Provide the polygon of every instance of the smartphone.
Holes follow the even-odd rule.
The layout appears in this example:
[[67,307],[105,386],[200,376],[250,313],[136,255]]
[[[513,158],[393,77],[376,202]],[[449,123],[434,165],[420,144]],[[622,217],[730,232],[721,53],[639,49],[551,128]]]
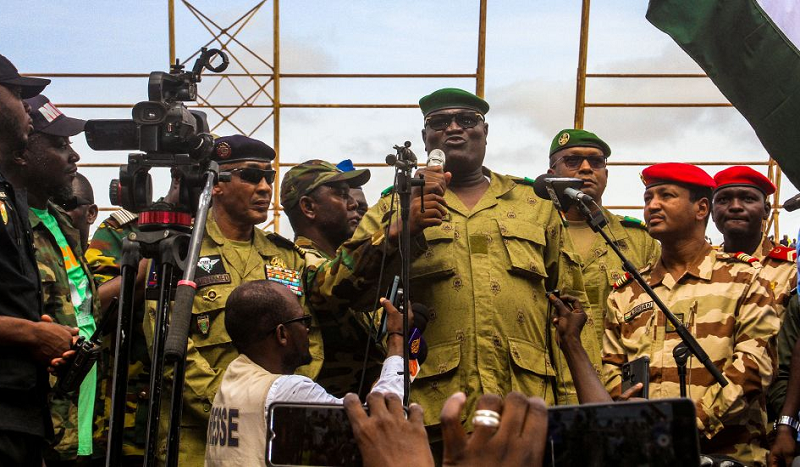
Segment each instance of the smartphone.
[[700,456],[694,404],[689,398],[598,404],[588,404],[576,406],[556,406],[548,409],[548,431],[544,465],[559,466],[606,466],[611,465],[620,467],[637,466],[700,466]]
[[643,385],[642,390],[633,397],[649,398],[649,365],[650,361],[649,356],[643,356],[632,361],[624,363],[621,368],[622,374],[622,384],[621,389],[623,393],[636,384],[641,382]]
[[[395,275],[393,280],[384,296],[388,300],[399,310],[397,301],[398,295],[402,295],[402,288],[399,287],[400,279],[399,275]],[[381,319],[376,340],[380,340],[387,332],[387,323],[386,321],[387,317],[386,313],[382,313]]]
[[360,452],[352,434],[352,428],[342,405],[283,403],[275,403],[269,406],[267,422],[267,443],[265,457],[269,466],[362,466]]

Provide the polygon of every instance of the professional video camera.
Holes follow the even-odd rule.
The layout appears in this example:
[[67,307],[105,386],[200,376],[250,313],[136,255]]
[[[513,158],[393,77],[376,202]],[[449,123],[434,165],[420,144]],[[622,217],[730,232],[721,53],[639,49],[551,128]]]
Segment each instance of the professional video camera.
[[[220,50],[203,48],[191,71],[184,71],[185,66],[176,61],[169,73],[155,71],[150,74],[148,85],[148,101],[137,102],[132,111],[132,119],[112,120],[88,120],[85,130],[88,145],[95,150],[138,150],[144,152],[129,154],[127,165],[121,166],[119,180],[112,180],[110,188],[110,202],[133,212],[140,213],[139,221],[140,227],[162,228],[167,225],[183,225],[188,227],[196,210],[203,179],[213,148],[213,141],[204,112],[187,109],[183,102],[196,100],[197,88],[203,68],[218,73],[224,71],[229,63],[227,55]],[[152,184],[149,170],[153,167],[170,167],[181,179],[179,202],[175,206],[164,203],[152,204]],[[222,61],[218,66],[211,65],[218,57]]]

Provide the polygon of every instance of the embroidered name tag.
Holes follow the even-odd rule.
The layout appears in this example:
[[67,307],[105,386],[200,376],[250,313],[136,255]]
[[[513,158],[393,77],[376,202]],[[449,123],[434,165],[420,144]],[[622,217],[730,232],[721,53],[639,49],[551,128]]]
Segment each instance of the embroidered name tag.
[[646,311],[652,310],[654,307],[654,302],[650,301],[636,306],[631,310],[625,313],[624,320],[626,323],[631,321],[635,318],[640,314]]
[[226,270],[220,255],[210,255],[199,258],[195,273],[195,282],[199,288],[211,285],[231,283],[231,276]]

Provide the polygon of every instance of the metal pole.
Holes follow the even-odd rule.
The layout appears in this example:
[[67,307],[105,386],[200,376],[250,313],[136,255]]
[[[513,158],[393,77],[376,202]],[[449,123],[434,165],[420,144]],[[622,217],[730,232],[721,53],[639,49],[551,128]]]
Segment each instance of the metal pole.
[[175,44],[175,19],[174,0],[168,0],[168,10],[169,32],[169,57],[170,67],[174,64],[176,59]]
[[276,155],[273,167],[276,172],[273,187],[273,230],[278,234],[280,230],[280,203],[279,190],[281,173],[280,172],[280,112],[281,108],[280,101],[280,25],[279,0],[273,0],[273,70],[274,76],[273,87],[273,122],[274,128],[273,145]]
[[485,57],[486,35],[486,22],[487,0],[480,0],[479,27],[478,50],[476,77],[476,95],[482,98],[484,97],[485,89]]
[[584,124],[585,100],[586,88],[586,69],[588,50],[588,41],[590,8],[590,0],[583,0],[582,6],[579,51],[579,56],[576,83],[576,98],[575,109],[574,128],[578,129],[582,129]]

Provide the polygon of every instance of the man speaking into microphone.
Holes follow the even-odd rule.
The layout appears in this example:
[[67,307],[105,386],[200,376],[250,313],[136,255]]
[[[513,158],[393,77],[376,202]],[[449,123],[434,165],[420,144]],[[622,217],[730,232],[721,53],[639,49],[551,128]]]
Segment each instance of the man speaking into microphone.
[[[577,403],[566,365],[551,337],[545,291],[558,288],[584,295],[579,263],[552,203],[536,196],[528,181],[494,173],[484,166],[489,125],[484,119],[490,107],[486,101],[462,89],[445,88],[424,97],[419,102],[424,118],[422,137],[426,152],[431,153],[438,149],[445,153],[444,172],[452,176],[443,195],[444,216],[439,223],[413,233],[412,244],[410,299],[430,307],[430,320],[424,335],[428,346],[428,358],[411,386],[411,401],[423,405],[425,425],[438,426],[442,405],[452,393],[462,391],[467,394],[466,414],[471,414],[481,394],[507,394],[513,390],[543,398],[550,403]],[[369,241],[386,226],[388,214],[397,210],[391,205],[392,195],[388,192],[367,212],[354,236],[345,246]],[[599,345],[593,333],[587,332],[589,339],[585,344],[599,358]],[[396,255],[384,274],[388,279],[400,269]],[[433,427],[430,440],[436,442],[438,435]],[[426,174],[437,173],[440,169],[428,168]]]

